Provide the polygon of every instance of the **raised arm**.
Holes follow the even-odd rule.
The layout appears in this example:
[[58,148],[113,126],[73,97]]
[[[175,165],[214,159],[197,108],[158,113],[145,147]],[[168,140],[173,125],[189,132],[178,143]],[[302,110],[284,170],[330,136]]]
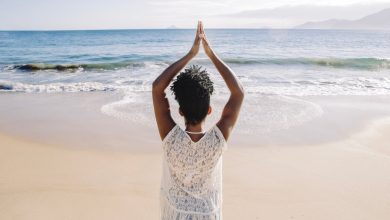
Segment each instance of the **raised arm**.
[[166,97],[165,89],[167,88],[172,80],[186,65],[190,60],[196,56],[199,50],[200,44],[200,22],[198,22],[198,26],[194,43],[190,51],[183,57],[171,65],[160,74],[154,81],[152,87],[153,105],[157,124],[159,131],[160,136],[162,141],[168,133],[175,125],[175,123],[171,116],[169,104],[168,100]]
[[202,42],[206,55],[208,56],[215,66],[221,75],[228,87],[230,91],[230,96],[228,101],[224,108],[220,119],[217,123],[218,128],[220,129],[224,136],[227,141],[235,124],[237,120],[244,97],[244,90],[239,80],[233,71],[215,54],[210,45],[207,39],[203,28],[203,24],[201,23],[200,27]]

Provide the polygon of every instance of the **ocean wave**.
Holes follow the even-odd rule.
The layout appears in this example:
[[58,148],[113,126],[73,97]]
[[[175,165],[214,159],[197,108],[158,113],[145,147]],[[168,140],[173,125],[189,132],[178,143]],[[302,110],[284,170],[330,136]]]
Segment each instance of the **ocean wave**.
[[[248,94],[286,95],[289,96],[308,96],[317,95],[321,96],[340,95],[390,95],[390,81],[385,79],[381,80],[360,79],[353,82],[346,80],[341,80],[340,82],[296,81],[287,84],[271,85],[273,84],[247,85],[245,89]],[[151,92],[151,85],[147,84],[108,84],[96,82],[61,83],[31,84],[17,82],[3,81],[0,80],[0,92],[46,93],[77,92],[100,92],[121,91],[125,91],[130,94],[123,103],[129,102],[134,100],[133,94],[143,94]],[[227,94],[229,90],[223,89],[217,91],[217,94]],[[115,103],[114,107],[122,106],[123,102]],[[108,109],[107,111],[113,111]]]
[[[252,65],[275,66],[314,66],[335,68],[344,69],[371,70],[379,70],[390,69],[390,59],[370,58],[306,58],[301,58],[227,58],[223,59],[226,63],[240,65]],[[72,72],[92,71],[97,70],[104,71],[108,71],[133,68],[147,68],[153,66],[168,66],[172,61],[160,61],[146,60],[144,61],[129,61],[98,63],[66,64],[37,63],[19,64],[5,65],[2,69],[6,71],[12,71],[12,70],[28,72],[45,71]],[[194,62],[201,64],[209,63],[209,59],[195,59]]]
[[16,92],[35,93],[47,93],[70,92],[83,92],[106,91],[114,91],[120,88],[116,87],[118,86],[109,85],[96,82],[71,83],[57,83],[41,84],[37,85],[14,82],[0,81],[0,91]]
[[154,62],[148,62],[125,61],[121,62],[96,63],[72,64],[58,64],[42,63],[38,63],[20,64],[6,65],[2,70],[13,70],[29,72],[42,71],[77,72],[85,71],[102,70],[108,70],[108,71],[121,69],[125,69],[137,67],[147,67],[151,65],[166,65],[166,62],[160,62],[162,61]]
[[390,59],[368,58],[273,58],[251,59],[233,58],[224,59],[225,62],[233,64],[246,65],[254,64],[263,65],[268,65],[291,66],[297,65],[310,66],[319,66],[337,68],[354,69],[369,70],[373,70],[390,69]]

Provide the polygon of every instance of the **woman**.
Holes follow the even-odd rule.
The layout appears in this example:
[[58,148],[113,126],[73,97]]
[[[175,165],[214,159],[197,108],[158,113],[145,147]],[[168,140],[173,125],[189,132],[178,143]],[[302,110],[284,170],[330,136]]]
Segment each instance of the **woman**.
[[[153,100],[155,115],[160,136],[163,142],[164,157],[163,162],[163,174],[161,184],[160,202],[161,206],[161,219],[165,220],[198,219],[222,219],[222,154],[226,147],[226,143],[237,120],[244,97],[244,91],[240,82],[234,73],[213,51],[205,35],[202,22],[198,22],[197,32],[193,46],[185,56],[168,67],[153,83]],[[184,118],[186,126],[185,130],[181,129],[171,117],[169,103],[166,97],[165,90],[169,85],[174,77],[184,68],[189,61],[197,55],[201,41],[205,52],[221,75],[230,90],[230,97],[224,108],[220,119],[213,127],[204,133],[203,127],[207,115],[211,113],[210,98],[214,89],[207,72],[200,67],[195,66],[185,69],[172,84],[171,88],[179,105],[179,112]]]

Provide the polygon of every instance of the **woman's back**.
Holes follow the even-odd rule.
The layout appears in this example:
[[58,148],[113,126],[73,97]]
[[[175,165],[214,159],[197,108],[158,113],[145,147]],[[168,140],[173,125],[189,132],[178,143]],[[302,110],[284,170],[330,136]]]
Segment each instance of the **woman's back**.
[[208,131],[204,135],[201,139],[196,142],[193,141],[188,134],[177,125],[172,129],[168,134],[163,141],[163,173],[161,185],[161,219],[217,219],[221,219],[222,193],[222,154],[227,146],[223,135],[216,124]]

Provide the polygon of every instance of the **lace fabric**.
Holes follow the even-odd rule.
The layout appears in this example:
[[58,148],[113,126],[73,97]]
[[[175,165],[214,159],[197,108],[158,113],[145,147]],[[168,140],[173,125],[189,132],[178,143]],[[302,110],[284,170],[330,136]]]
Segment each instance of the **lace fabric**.
[[168,133],[163,142],[163,174],[161,182],[160,198],[161,220],[190,220],[196,220],[200,219],[207,220],[218,220],[222,219],[222,152],[227,149],[227,144],[219,128],[215,125],[209,130],[204,135],[200,140],[194,142],[186,132],[177,125]]

